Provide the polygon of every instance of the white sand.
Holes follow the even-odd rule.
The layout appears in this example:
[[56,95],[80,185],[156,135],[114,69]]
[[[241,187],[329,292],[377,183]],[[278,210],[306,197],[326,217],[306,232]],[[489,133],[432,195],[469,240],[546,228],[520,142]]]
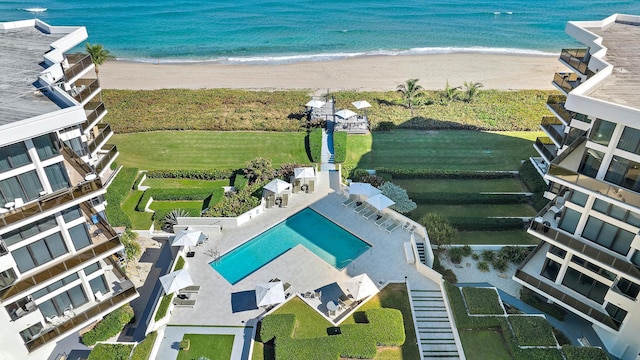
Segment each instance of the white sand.
[[551,82],[554,73],[564,69],[556,57],[507,55],[469,54],[442,54],[438,55],[361,57],[343,60],[299,63],[278,65],[226,65],[211,63],[152,64],[121,61],[107,62],[100,67],[100,79],[102,87],[107,89],[214,88],[257,89],[276,90],[280,89],[341,90],[395,90],[396,86],[411,78],[419,78],[424,89],[443,89],[448,79],[451,86],[462,86],[464,81],[481,82],[485,89],[515,90],[520,89],[553,89]]

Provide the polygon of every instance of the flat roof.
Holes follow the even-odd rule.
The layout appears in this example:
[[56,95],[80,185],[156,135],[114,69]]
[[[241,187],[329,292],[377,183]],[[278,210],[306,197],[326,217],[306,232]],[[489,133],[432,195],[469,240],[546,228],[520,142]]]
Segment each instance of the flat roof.
[[603,38],[602,45],[608,49],[603,60],[613,65],[613,69],[612,73],[602,84],[586,95],[606,101],[635,108],[640,109],[640,93],[638,85],[640,82],[640,23],[633,23],[617,21],[603,28],[585,28]]
[[0,81],[0,126],[58,110],[61,108],[44,95],[36,94],[37,88],[34,84],[38,76],[44,69],[42,65],[44,53],[51,49],[50,44],[68,34],[47,34],[34,26],[4,30],[0,29]]

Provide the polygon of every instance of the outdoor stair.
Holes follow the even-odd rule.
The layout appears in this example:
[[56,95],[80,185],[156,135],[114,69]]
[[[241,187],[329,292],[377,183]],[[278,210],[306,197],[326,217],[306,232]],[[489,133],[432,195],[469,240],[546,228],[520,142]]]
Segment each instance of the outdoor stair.
[[333,132],[324,130],[322,136],[321,162],[323,163],[334,164],[333,143]]
[[425,252],[425,244],[422,242],[416,242],[416,245],[418,252],[420,260],[423,264],[427,264]]
[[413,305],[413,312],[417,321],[418,340],[421,346],[424,359],[443,360],[459,360],[460,358],[453,331],[449,317],[447,313],[442,294],[439,290],[431,290],[411,289],[411,297]]

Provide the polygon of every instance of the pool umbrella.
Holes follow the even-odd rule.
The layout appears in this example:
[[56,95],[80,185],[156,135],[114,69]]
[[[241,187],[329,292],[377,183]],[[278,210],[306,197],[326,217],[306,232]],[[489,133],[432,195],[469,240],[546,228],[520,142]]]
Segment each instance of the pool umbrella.
[[177,233],[171,245],[172,246],[194,246],[206,239],[206,236],[202,232],[198,230],[194,230],[190,228],[185,229],[187,230],[182,230]]
[[305,167],[303,168],[294,168],[294,178],[296,179],[315,178],[315,169],[311,167]]
[[367,197],[370,197],[381,193],[381,191],[370,184],[366,183],[352,182],[349,187],[349,194],[352,195],[359,195],[357,196],[363,195]]
[[189,273],[183,269],[168,274],[159,278],[162,286],[166,294],[173,293],[188,286],[194,285]]
[[374,195],[366,199],[367,204],[368,203],[379,211],[380,211],[390,206],[395,204],[395,202],[384,195],[380,193],[375,195]]
[[347,109],[343,109],[335,113],[335,115],[343,119],[348,119],[357,115],[356,113],[352,111]]
[[264,283],[256,285],[256,302],[259,307],[263,306],[267,306],[281,303],[285,301],[285,297],[283,284],[280,280],[275,282]]
[[357,276],[347,281],[342,284],[343,289],[357,301],[369,296],[376,294],[379,290],[370,278],[369,278],[366,273]]
[[360,101],[352,102],[352,106],[353,104],[356,109],[364,109],[372,106],[371,105],[371,104],[364,100],[362,100]]
[[279,179],[275,179],[270,182],[264,186],[264,189],[268,190],[276,194],[279,194],[288,189],[292,186],[288,183]]
[[316,100],[312,100],[305,104],[306,107],[317,108],[322,108],[325,104],[326,102],[324,101]]

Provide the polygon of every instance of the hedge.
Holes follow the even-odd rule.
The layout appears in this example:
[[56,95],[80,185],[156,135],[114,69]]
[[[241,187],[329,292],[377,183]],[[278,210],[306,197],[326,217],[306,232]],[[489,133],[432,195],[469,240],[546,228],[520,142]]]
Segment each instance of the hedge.
[[87,359],[88,360],[128,360],[134,345],[118,344],[97,344],[91,351]]
[[348,137],[346,132],[334,132],[333,135],[334,160],[334,162],[339,163],[346,161],[348,141]]
[[379,167],[375,169],[377,173],[384,173],[392,175],[394,179],[493,179],[512,178],[518,175],[515,173],[504,171],[468,171],[454,170],[432,169],[403,169]]
[[566,357],[566,360],[608,360],[609,358],[603,349],[592,347],[582,347],[576,346],[566,345],[561,347]]
[[531,161],[524,161],[521,165],[519,171],[520,178],[521,180],[531,192],[537,193],[541,193],[547,190],[548,186],[541,176],[535,168]]
[[503,315],[504,311],[500,304],[500,300],[495,289],[491,288],[462,287],[462,292],[466,301],[467,309],[470,314],[485,314],[493,315],[498,314]]
[[411,193],[412,200],[420,204],[507,204],[528,203],[528,197],[521,194],[492,194],[474,193],[428,192],[424,192],[420,193]]
[[169,307],[173,298],[173,293],[169,294],[167,294],[162,297],[160,304],[156,313],[154,319],[156,322],[160,320],[166,316]]
[[143,171],[137,176],[132,187],[132,190],[137,190],[138,187],[140,183],[144,177],[146,173],[146,172]]
[[203,200],[215,193],[214,197],[222,198],[224,191],[222,188],[150,188],[145,191],[141,197],[136,207],[136,211],[145,212],[145,207],[150,198],[160,201],[196,200]]
[[557,346],[556,340],[553,334],[552,328],[545,318],[536,316],[509,316],[511,327],[520,346]]
[[317,163],[321,162],[322,140],[322,135],[323,129],[319,128],[314,128],[309,132],[307,136],[308,142],[308,151],[310,158],[312,162]]
[[233,185],[235,190],[236,191],[240,191],[247,187],[249,183],[249,179],[245,176],[236,175],[234,179]]
[[177,271],[183,269],[185,264],[185,261],[183,257],[181,256],[179,256],[178,261],[177,259],[176,264],[173,270],[173,271]]
[[263,342],[268,342],[277,337],[292,337],[296,320],[294,314],[273,314],[268,316],[267,316],[262,320],[261,325],[260,336]]
[[90,346],[99,341],[105,341],[121,332],[125,325],[129,323],[134,318],[134,312],[132,307],[128,304],[108,314],[91,330],[83,335],[81,339],[83,344]]
[[116,177],[110,185],[105,196],[107,203],[106,209],[107,217],[111,225],[115,227],[124,226],[130,228],[132,228],[131,221],[126,213],[121,208],[121,204],[128,195],[132,187],[138,172],[138,168],[121,168],[121,169]]
[[460,231],[496,231],[519,230],[524,229],[524,223],[522,219],[518,218],[497,218],[475,217],[448,217],[447,219],[451,225]]
[[504,319],[497,317],[490,316],[484,317],[472,317],[467,314],[465,304],[460,289],[454,285],[445,282],[445,287],[447,292],[453,315],[459,330],[470,329],[479,329],[500,327]]
[[229,179],[237,171],[234,169],[219,169],[199,170],[188,169],[184,170],[152,170],[147,172],[147,178],[177,178],[184,179],[207,180],[216,180]]
[[136,345],[131,356],[131,360],[147,360],[150,358],[151,352],[155,343],[157,336],[157,331],[152,331],[154,332],[149,333],[144,340]]

